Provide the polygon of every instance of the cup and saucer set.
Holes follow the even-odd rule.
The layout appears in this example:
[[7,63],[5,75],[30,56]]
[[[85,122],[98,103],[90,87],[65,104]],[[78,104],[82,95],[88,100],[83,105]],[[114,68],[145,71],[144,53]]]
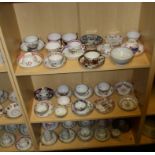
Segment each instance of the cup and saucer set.
[[29,35],[31,36],[26,36],[23,40],[20,46],[21,50],[25,52],[35,52],[39,51],[44,48],[45,44],[39,37],[34,35]]

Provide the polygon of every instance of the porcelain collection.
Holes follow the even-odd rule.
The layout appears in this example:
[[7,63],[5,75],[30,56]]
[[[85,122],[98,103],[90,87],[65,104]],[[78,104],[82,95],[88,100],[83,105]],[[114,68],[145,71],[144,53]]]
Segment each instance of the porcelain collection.
[[[27,52],[23,54],[23,53],[19,56],[18,61],[19,66],[26,68],[35,67],[39,66],[43,61],[45,67],[53,69],[59,68],[64,66],[67,59],[78,59],[79,64],[85,68],[91,69],[99,67],[104,64],[106,58],[117,64],[122,65],[129,63],[134,57],[143,53],[144,51],[144,46],[139,40],[141,34],[137,31],[131,31],[127,33],[127,42],[121,35],[117,34],[111,34],[106,36],[102,38],[102,37],[96,34],[88,34],[81,36],[79,40],[77,33],[67,33],[62,35],[58,33],[52,33],[48,34],[47,38],[48,42],[45,44],[39,37],[34,35],[26,36],[23,40],[20,46],[21,50]],[[44,56],[44,62],[42,56],[37,53],[45,47],[46,51],[48,51],[48,55]]]

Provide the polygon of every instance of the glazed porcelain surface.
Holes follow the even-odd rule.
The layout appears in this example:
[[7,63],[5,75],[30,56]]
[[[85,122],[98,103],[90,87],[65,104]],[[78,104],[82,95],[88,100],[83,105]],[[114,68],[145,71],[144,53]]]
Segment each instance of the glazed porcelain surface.
[[67,115],[68,111],[66,107],[64,106],[57,106],[55,109],[55,115],[58,117],[65,117],[63,116]]
[[69,105],[71,101],[69,97],[67,96],[61,96],[59,97],[58,97],[57,101],[59,105],[65,106]]
[[0,137],[0,143],[1,147],[9,147],[13,145],[14,145],[15,142],[15,138],[14,134],[5,132],[6,133],[2,133],[4,134]]
[[8,94],[9,95],[7,91],[3,90],[0,90],[0,104],[4,103],[8,98]]
[[42,127],[46,130],[53,130],[57,128],[59,124],[58,122],[53,122],[49,123],[42,123]]
[[63,127],[69,129],[74,128],[76,126],[76,122],[74,121],[64,121],[62,124]]
[[64,42],[69,42],[77,39],[77,35],[74,33],[67,33],[63,35],[62,38]]

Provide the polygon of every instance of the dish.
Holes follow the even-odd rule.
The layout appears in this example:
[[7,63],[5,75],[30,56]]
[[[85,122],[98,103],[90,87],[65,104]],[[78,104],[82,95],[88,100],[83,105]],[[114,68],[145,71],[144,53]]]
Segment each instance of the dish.
[[119,82],[115,84],[115,88],[118,94],[123,95],[123,96],[128,95],[133,92],[134,89],[132,84],[130,82],[124,81],[120,81],[122,82]]
[[99,128],[95,130],[95,136],[96,140],[101,141],[102,141],[102,142],[110,139],[110,133],[108,129],[106,128]]
[[34,96],[36,100],[40,101],[47,100],[51,99],[54,95],[54,90],[50,88],[46,87],[42,87],[44,88],[40,88],[34,91]]
[[20,49],[25,52],[33,52],[42,50],[44,48],[45,44],[45,43],[41,40],[40,39],[37,47],[33,49],[32,47],[32,49],[27,46],[25,42],[22,42],[20,46]]
[[74,130],[70,129],[64,129],[60,132],[59,137],[60,141],[65,142],[63,143],[68,143],[72,142],[75,138],[76,134],[75,134]]
[[94,107],[93,103],[90,103],[92,102],[85,100],[79,99],[75,101],[72,105],[72,110],[75,114],[79,115],[83,116],[81,115],[86,115],[92,112]]
[[99,99],[95,101],[95,106],[97,110],[101,113],[105,114],[109,113],[113,111],[115,107],[115,103],[112,99],[108,98],[101,98],[103,99]]
[[29,52],[25,53],[21,53],[17,59],[18,63],[19,66],[25,68],[30,68],[38,66],[42,63],[42,59],[40,55],[34,52]]
[[16,143],[16,148],[21,151],[25,151],[29,150],[32,146],[32,142],[30,138],[28,137],[21,137]]
[[63,127],[69,129],[74,128],[76,126],[76,122],[74,121],[64,121],[62,124]]
[[7,132],[3,133],[3,134],[0,138],[0,146],[3,147],[8,147],[12,146],[15,142],[15,138],[14,134],[10,133],[5,133]]
[[85,52],[83,48],[80,49],[76,51],[72,52],[69,48],[68,46],[64,48],[62,52],[67,59],[76,59],[80,57],[80,56],[84,54],[84,52]]
[[48,123],[42,123],[42,127],[46,130],[53,130],[57,128],[59,124],[58,122],[52,122]]
[[55,143],[56,143],[57,139],[57,136],[55,132],[53,131],[46,130],[42,133],[41,138],[41,140],[42,144],[47,145],[51,145]]
[[132,111],[137,109],[138,105],[138,101],[136,97],[132,96],[128,96],[130,95],[122,97],[118,103],[119,107],[123,110],[128,111]]

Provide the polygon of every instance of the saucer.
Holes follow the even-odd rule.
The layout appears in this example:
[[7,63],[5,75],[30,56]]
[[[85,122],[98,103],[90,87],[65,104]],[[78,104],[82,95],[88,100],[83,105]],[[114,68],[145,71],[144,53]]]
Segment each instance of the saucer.
[[98,112],[99,111],[101,113],[105,114],[109,113],[113,111],[115,107],[115,103],[112,99],[108,98],[110,99],[106,98],[101,98],[103,99],[99,99],[95,101],[95,106]]
[[29,52],[40,51],[42,49],[44,49],[42,48],[46,45],[45,44],[42,40],[39,40],[39,43],[37,48],[35,49],[28,49],[28,48],[24,42],[22,44],[21,42],[20,49],[25,52]]
[[[94,134],[93,129],[92,129],[85,127],[86,128],[81,128],[78,132],[78,136],[80,140],[84,141],[88,141],[92,139]],[[87,135],[82,135],[82,133],[81,133],[83,129],[85,129],[89,131],[90,133]]]
[[16,103],[10,103],[5,109],[6,116],[10,118],[16,118],[21,116],[22,114],[21,110],[18,104]]
[[81,95],[80,95],[75,91],[74,90],[74,94],[77,98],[82,99],[86,99],[92,96],[93,94],[93,89],[91,88],[89,88],[87,92],[85,93],[87,94]]
[[85,120],[83,121],[79,121],[78,124],[80,127],[90,127],[94,125],[95,125],[95,121],[93,120]]
[[96,140],[101,141],[102,141],[102,142],[110,139],[110,133],[108,129],[106,128],[99,128],[95,130],[95,136]]
[[53,122],[49,123],[42,123],[42,127],[46,130],[53,130],[57,128],[59,124],[58,122]]
[[[15,141],[15,137],[14,134],[11,133],[7,133],[7,132],[3,134],[0,138],[0,146],[3,147],[9,147],[13,145],[14,145]],[[5,142],[7,138],[7,140],[11,139],[10,140],[7,144]],[[8,139],[8,138],[9,138],[10,139]]]
[[103,92],[99,91],[96,85],[94,90],[96,95],[102,97],[107,97],[112,95],[113,91],[113,87],[111,86],[109,90],[110,91]]
[[0,104],[4,103],[8,98],[9,93],[8,92],[4,90],[0,90]]
[[77,123],[74,121],[64,121],[63,123],[62,121],[62,126],[67,129],[70,129],[75,127]]
[[41,56],[36,53],[32,52],[34,53],[31,53],[33,57],[34,55],[36,59],[36,61],[25,62],[27,63],[25,65],[23,62],[24,56],[28,54],[29,54],[29,52],[27,53],[21,54],[18,58],[18,65],[21,67],[26,68],[30,68],[38,66],[42,63],[42,59]]
[[19,125],[13,124],[9,124],[11,125],[5,125],[5,131],[10,133],[14,133],[19,129]]
[[44,132],[41,136],[41,140],[42,144],[47,145],[51,145],[55,143],[56,143],[57,139],[57,134],[53,131],[43,131],[45,132],[49,132],[50,135],[51,133],[51,138],[48,142],[45,138],[44,136]]
[[76,59],[80,57],[80,56],[84,54],[85,51],[83,50],[85,49],[81,49],[76,52],[72,52],[74,53],[70,52],[69,47],[65,47],[62,52],[66,58],[67,57],[69,59]]
[[79,64],[83,67],[86,68],[91,69],[99,67],[103,65],[105,61],[105,58],[99,60],[97,64],[91,64],[91,65],[86,62],[84,56],[85,55],[83,55],[79,57],[78,60]]
[[119,82],[115,84],[115,88],[117,92],[119,95],[124,95],[122,96],[128,95],[134,90],[133,86],[130,82],[124,81],[120,81],[122,82]]
[[[68,143],[72,142],[75,138],[76,134],[75,133],[72,129],[64,129],[60,132],[59,137],[60,141],[65,142],[63,143]],[[69,137],[67,138],[64,137],[66,131],[67,133],[68,131]]]
[[24,136],[28,136],[29,134],[27,126],[24,124],[20,124],[19,127],[19,132]]
[[132,111],[137,109],[138,105],[138,101],[136,97],[132,96],[128,96],[130,95],[122,97],[118,103],[119,107],[123,110],[128,111]]
[[[75,101],[72,105],[72,110],[75,114],[83,116],[84,115],[86,115],[92,112],[94,107],[93,103],[90,103],[92,102],[85,100],[79,99]],[[79,109],[77,109],[77,106],[79,106]]]
[[64,57],[61,63],[56,65],[52,64],[49,63],[48,57],[47,57],[44,59],[44,63],[45,67],[53,69],[51,68],[55,69],[53,68],[59,68],[63,66],[66,62],[66,58]]
[[23,151],[29,150],[32,146],[32,140],[28,137],[21,137],[16,143],[16,147],[18,150]]
[[[47,102],[48,105],[48,110],[44,113],[41,114],[41,113],[38,113],[35,111],[35,113],[38,117],[47,117],[52,114],[54,110],[54,106],[50,103],[46,101],[45,102]],[[44,102],[44,101],[43,101]]]
[[54,90],[50,88],[46,87],[42,87],[44,88],[40,88],[34,91],[34,96],[36,100],[40,101],[47,100],[51,99],[54,95]]

